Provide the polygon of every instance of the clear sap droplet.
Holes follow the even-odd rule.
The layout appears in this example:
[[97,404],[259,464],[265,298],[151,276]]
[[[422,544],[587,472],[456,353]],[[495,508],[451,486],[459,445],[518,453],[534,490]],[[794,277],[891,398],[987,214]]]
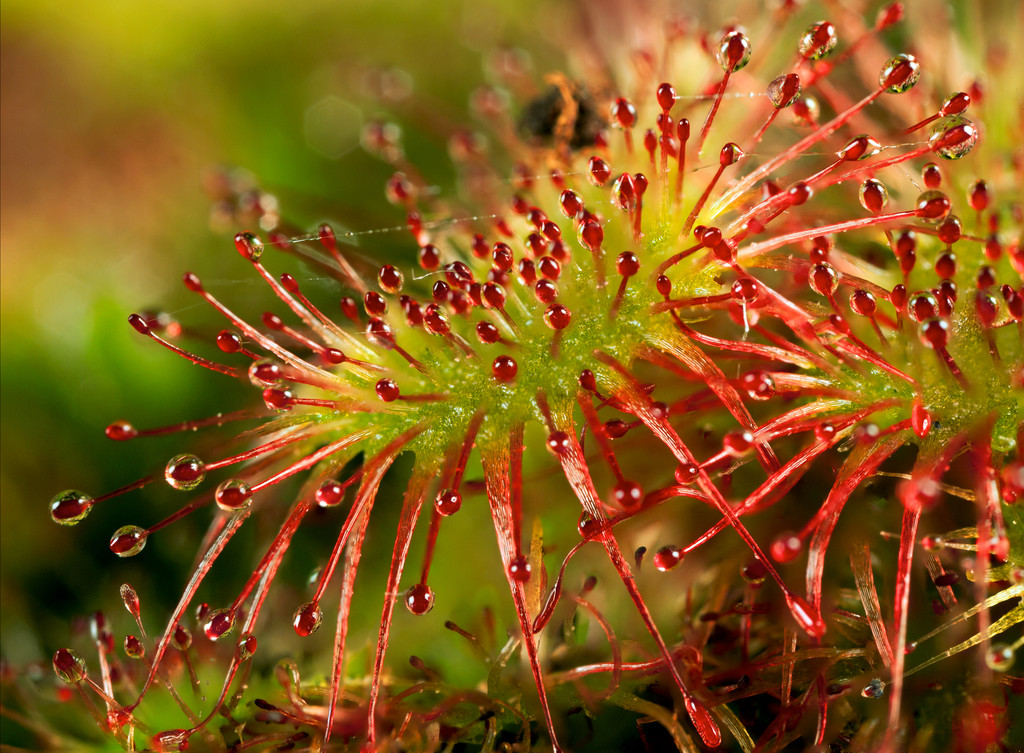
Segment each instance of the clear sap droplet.
[[767,93],[773,105],[777,109],[782,109],[788,107],[794,103],[801,93],[801,88],[799,77],[795,74],[788,74],[776,78],[771,81],[767,88]]
[[884,693],[885,686],[881,679],[876,678],[870,681],[868,685],[861,691],[861,695],[866,698],[880,698]]
[[422,615],[427,613],[433,608],[435,596],[433,590],[425,584],[421,583],[410,588],[405,595],[405,603],[408,610],[415,615]]
[[215,495],[216,505],[226,512],[235,512],[247,508],[251,502],[252,496],[252,490],[244,481],[237,479],[230,479],[218,486]]
[[916,84],[920,76],[921,66],[912,55],[902,54],[890,58],[885,64],[879,75],[879,86],[884,88],[889,93],[899,94],[907,91]]
[[204,633],[211,641],[215,641],[227,634],[233,629],[235,620],[234,613],[228,609],[220,609],[212,612],[204,625]]
[[810,25],[799,42],[799,51],[802,57],[812,60],[819,60],[833,51],[837,44],[838,39],[834,25],[826,20]]
[[716,57],[723,70],[732,73],[744,68],[749,61],[751,54],[751,45],[748,36],[740,31],[734,30],[726,34],[722,39],[716,52]]
[[972,121],[960,115],[950,115],[942,118],[933,124],[929,132],[929,143],[932,147],[934,153],[946,160],[957,160],[967,155],[976,145],[978,138],[978,130]]
[[143,643],[134,635],[128,635],[125,637],[124,648],[125,653],[129,658],[136,659],[144,658],[145,652],[145,648]]
[[668,545],[658,550],[653,557],[653,563],[656,569],[662,572],[668,572],[678,566],[683,561],[684,553],[680,548],[673,545]]
[[862,207],[866,210],[873,213],[879,213],[885,207],[888,202],[888,191],[884,184],[875,179],[869,179],[863,182],[859,191],[859,200]]
[[239,661],[247,661],[255,654],[257,647],[257,639],[251,633],[240,637],[236,647],[237,656]]
[[57,523],[63,525],[74,525],[82,521],[90,513],[94,500],[88,495],[76,490],[65,490],[52,498],[50,505],[51,518]]
[[192,634],[188,629],[178,624],[172,633],[171,641],[175,648],[181,651],[185,651],[191,646],[192,640]]
[[146,530],[134,525],[126,525],[116,530],[110,541],[110,549],[118,556],[124,558],[135,556],[143,550],[147,542],[148,534]]
[[69,684],[76,684],[86,678],[86,666],[84,661],[78,653],[71,649],[64,648],[58,650],[53,657],[53,668],[58,678]]
[[168,463],[165,469],[165,480],[173,488],[180,491],[190,491],[199,486],[205,478],[205,464],[196,456],[188,453],[175,456]]
[[1015,651],[1011,646],[1003,643],[993,643],[986,652],[985,659],[987,666],[992,670],[998,672],[1006,672],[1012,668],[1015,660]]
[[322,622],[322,611],[315,602],[308,602],[297,609],[293,618],[293,627],[296,633],[302,637],[307,637],[318,630]]

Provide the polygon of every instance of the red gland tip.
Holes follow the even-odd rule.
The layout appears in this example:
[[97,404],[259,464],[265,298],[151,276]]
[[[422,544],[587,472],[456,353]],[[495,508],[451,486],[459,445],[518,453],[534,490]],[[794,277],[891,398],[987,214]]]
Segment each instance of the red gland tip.
[[143,316],[137,313],[133,313],[128,318],[128,322],[135,330],[141,334],[146,335],[150,335],[150,325]]
[[691,696],[687,695],[684,701],[685,706],[690,719],[705,745],[712,747],[718,747],[722,741],[721,731],[706,707]]
[[236,250],[246,259],[253,262],[257,262],[263,253],[264,245],[262,240],[256,235],[250,232],[241,232],[235,235],[234,240]]
[[115,441],[126,441],[135,438],[138,434],[138,430],[130,423],[126,421],[115,421],[106,427],[105,433],[108,438]]
[[186,288],[195,293],[202,293],[204,289],[199,277],[191,272],[186,272],[182,278]]
[[826,625],[820,614],[813,610],[808,602],[800,597],[794,596],[788,596],[787,601],[790,609],[797,622],[806,633],[813,638],[820,638],[826,633]]

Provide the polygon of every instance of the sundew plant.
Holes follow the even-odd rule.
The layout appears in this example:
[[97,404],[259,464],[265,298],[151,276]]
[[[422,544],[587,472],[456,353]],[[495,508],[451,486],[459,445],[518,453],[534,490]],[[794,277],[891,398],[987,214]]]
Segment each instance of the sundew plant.
[[[125,524],[110,533],[111,568],[187,517],[205,522],[188,579],[160,584],[181,596],[171,613],[157,614],[129,582],[91,617],[91,634],[54,651],[55,692],[91,715],[96,736],[131,750],[476,750],[1009,751],[1020,745],[1024,545],[1018,502],[1024,489],[1024,288],[1020,72],[976,51],[944,15],[911,23],[902,5],[780,3],[709,23],[681,8],[581,3],[563,41],[561,67],[537,71],[512,47],[487,54],[488,76],[458,118],[432,120],[385,96],[369,105],[361,143],[394,172],[378,192],[404,237],[405,258],[378,259],[374,235],[290,222],[288,200],[224,174],[210,182],[220,222],[233,226],[236,273],[263,286],[262,311],[242,313],[231,299],[238,288],[187,270],[183,286],[221,322],[215,331],[189,327],[188,318],[141,312],[126,317],[137,334],[251,396],[247,407],[158,427],[118,418],[105,427],[108,441],[134,444],[176,433],[179,452],[117,490],[62,490],[48,505],[55,523],[90,527],[94,507],[117,507]],[[442,185],[407,152],[403,134],[419,127],[445,130],[457,185]],[[288,560],[302,555],[319,563],[307,582],[295,582]]]

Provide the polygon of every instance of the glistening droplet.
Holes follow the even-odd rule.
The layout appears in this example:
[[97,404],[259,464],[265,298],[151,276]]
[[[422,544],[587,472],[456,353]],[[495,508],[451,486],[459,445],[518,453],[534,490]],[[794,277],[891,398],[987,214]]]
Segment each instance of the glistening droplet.
[[134,525],[126,525],[116,530],[110,541],[110,549],[118,556],[124,558],[133,556],[141,552],[146,545],[148,534],[146,530]]
[[189,491],[199,486],[205,478],[205,464],[197,456],[190,454],[179,454],[171,459],[167,464],[164,475],[167,482],[172,488],[181,491]]
[[82,521],[89,513],[93,505],[93,499],[88,495],[76,490],[67,490],[58,494],[51,500],[50,507],[51,518],[57,523],[63,525],[74,525]]
[[70,684],[77,684],[86,678],[86,664],[80,655],[72,649],[62,648],[55,653],[52,660],[54,672],[64,682]]

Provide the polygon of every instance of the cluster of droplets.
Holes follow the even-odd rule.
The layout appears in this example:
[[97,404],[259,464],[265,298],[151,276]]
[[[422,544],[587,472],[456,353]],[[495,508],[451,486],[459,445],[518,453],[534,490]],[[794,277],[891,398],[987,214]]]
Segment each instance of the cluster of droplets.
[[[745,30],[729,26],[707,49],[720,69],[700,95],[683,95],[669,82],[651,83],[641,96],[609,99],[607,124],[593,113],[592,94],[561,79],[524,109],[548,112],[520,127],[542,146],[513,146],[512,196],[481,190],[479,213],[464,220],[432,221],[449,211],[405,157],[397,127],[374,120],[365,129],[363,143],[395,167],[386,198],[404,212],[419,269],[409,274],[391,263],[365,269],[344,238],[323,224],[310,236],[283,224],[271,196],[251,189],[220,201],[222,216],[248,210],[268,235],[235,235],[235,248],[301,324],[267,310],[256,326],[235,315],[190,272],[183,283],[229,321],[214,345],[232,364],[220,365],[175,343],[181,330],[155,316],[133,314],[129,322],[140,333],[203,368],[250,382],[260,392],[262,407],[146,431],[119,420],[106,428],[115,442],[251,419],[264,421],[261,444],[212,462],[180,453],[166,464],[163,479],[173,490],[195,493],[210,473],[237,467],[236,475],[148,529],[135,525],[119,527],[109,542],[122,558],[142,552],[150,535],[213,500],[224,528],[202,561],[200,577],[256,505],[261,493],[302,472],[312,477],[264,557],[231,606],[211,610],[203,604],[197,623],[210,641],[220,641],[243,623],[229,674],[257,648],[250,629],[301,518],[312,508],[348,508],[332,555],[315,579],[315,596],[293,612],[292,627],[303,638],[323,625],[322,597],[343,556],[346,569],[357,564],[367,518],[381,479],[394,457],[405,448],[418,453],[395,545],[368,710],[370,743],[394,601],[423,616],[436,605],[427,581],[442,521],[463,508],[464,477],[471,452],[479,451],[508,583],[550,735],[556,740],[536,639],[560,602],[562,576],[575,553],[589,542],[604,547],[676,684],[692,723],[707,745],[722,739],[708,706],[685,681],[637,588],[613,530],[621,523],[675,497],[696,497],[719,511],[723,521],[685,545],[661,542],[650,559],[661,574],[681,569],[686,556],[728,527],[741,536],[754,556],[743,570],[746,605],[705,614],[702,621],[742,614],[747,624],[767,609],[752,603],[770,579],[780,588],[792,616],[812,641],[821,642],[824,551],[846,498],[908,437],[934,438],[938,415],[957,392],[991,390],[994,369],[1000,398],[1021,389],[1020,344],[1000,334],[1024,328],[1024,293],[1008,276],[1024,267],[1019,239],[1006,245],[989,186],[983,179],[967,190],[978,234],[971,234],[943,188],[943,168],[928,162],[920,176],[925,189],[909,208],[892,212],[886,170],[922,158],[957,160],[972,152],[979,129],[963,114],[978,92],[951,94],[934,114],[905,129],[929,136],[894,155],[871,135],[847,136],[827,166],[783,186],[778,172],[833,139],[882,95],[900,95],[914,88],[922,67],[911,54],[885,60],[865,97],[820,124],[821,105],[809,92],[902,14],[894,3],[840,54],[837,27],[827,20],[812,24],[799,38],[793,69],[772,79],[764,91],[770,108],[753,135],[720,146],[711,164],[699,162],[731,85],[752,61],[752,46]],[[541,422],[548,447],[583,507],[578,524],[579,543],[568,554],[539,615],[528,614],[523,590],[536,565],[522,548],[524,423]],[[746,528],[740,516],[772,504],[811,461],[846,440],[853,444],[856,466],[840,477],[827,500],[800,531],[777,533],[765,554]],[[297,254],[305,244],[320,244],[321,261],[352,292],[337,301],[344,327],[303,294],[298,278],[266,268],[264,249]],[[627,476],[615,443],[643,426],[676,458],[673,483],[660,487]],[[700,457],[688,448],[668,419],[710,406],[725,406],[740,427],[724,431]],[[631,367],[640,358],[688,372],[708,389],[669,403]],[[899,275],[865,275],[844,247],[861,233],[882,232]],[[953,455],[914,468],[900,498],[918,514],[940,498],[940,479]],[[95,500],[77,490],[57,494],[50,509],[58,524],[80,523],[96,503],[133,491],[159,477],[149,476]],[[133,659],[153,655],[146,687],[161,679],[158,666],[169,645],[185,651],[192,636],[180,624],[180,608],[155,650],[128,635],[124,652]],[[415,585],[397,592],[423,499],[433,499],[423,565]],[[865,215],[823,225],[815,205],[828,194],[856,184]],[[486,149],[475,136],[460,131],[450,153],[468,179],[478,180]],[[766,477],[752,494],[735,505],[722,491],[735,470],[755,459]],[[758,152],[787,108],[805,135],[768,158]],[[808,599],[795,595],[772,563],[784,565],[808,551]],[[967,417],[941,415],[942,434],[959,448],[990,400]],[[588,432],[614,481],[601,496],[582,450]],[[703,352],[702,347],[739,354],[751,366],[731,380]],[[66,649],[53,660],[61,679],[76,684],[89,680],[79,657]],[[480,113],[499,122],[499,132],[514,130],[499,99],[483,92],[473,98]],[[811,444],[783,464],[770,443],[804,435]],[[964,320],[978,323],[990,364],[976,364]],[[341,686],[342,648],[336,651],[325,739]],[[1022,494],[1019,472],[998,478],[1003,499]],[[930,379],[920,348],[932,352],[951,380]],[[336,475],[359,450],[369,448],[362,468],[340,481]],[[990,666],[1010,667],[1013,650],[989,646]],[[901,552],[901,585],[909,571],[916,519]],[[734,340],[699,322],[721,311]],[[1006,549],[1006,530],[989,504],[998,552]],[[776,268],[795,271],[781,291],[768,284]],[[898,640],[905,640],[906,599],[896,605]],[[690,137],[694,109],[711,100],[701,126]],[[746,407],[757,404],[772,418],[758,426]],[[766,324],[770,319],[792,333],[788,341]],[[570,415],[577,406],[584,421],[581,435]],[[874,413],[904,411],[885,424]],[[801,248],[779,265],[780,249]]]

